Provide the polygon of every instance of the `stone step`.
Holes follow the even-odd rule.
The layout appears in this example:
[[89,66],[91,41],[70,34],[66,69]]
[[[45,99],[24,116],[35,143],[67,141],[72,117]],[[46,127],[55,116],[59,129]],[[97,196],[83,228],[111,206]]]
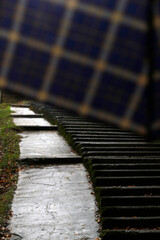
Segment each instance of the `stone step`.
[[119,149],[115,151],[107,150],[109,151],[95,151],[97,150],[93,151],[94,150],[90,151],[83,151],[83,155],[84,157],[91,156],[89,157],[96,156],[144,156],[142,157],[147,156],[160,156],[160,150],[157,150],[157,151],[153,149],[154,150],[146,150],[148,149],[141,151],[136,150],[134,151],[135,150],[130,150],[130,152],[127,148],[126,151],[123,149]]
[[21,127],[23,131],[50,131],[57,130],[57,126],[56,125],[54,126],[33,126],[35,125],[31,126],[21,125],[19,126]]
[[106,133],[106,135],[111,134],[116,134],[114,135],[119,134],[124,135],[137,136],[134,134],[132,134],[128,132],[123,131],[116,129],[112,129],[101,126],[98,126],[94,127],[91,125],[92,126],[88,125],[90,126],[86,125],[88,126],[82,126],[84,127],[79,126],[65,127],[65,130],[69,132],[71,131],[75,131],[78,130],[77,132],[81,131],[82,133],[87,131],[88,130],[90,132]]
[[94,146],[95,142],[96,143],[96,145],[98,140],[99,144],[113,144],[115,141],[115,143],[130,144],[146,144],[146,141],[145,140],[129,138],[119,138],[109,137],[105,138],[93,137],[91,138],[87,138],[80,140],[77,138],[71,139],[74,141],[74,145],[79,145],[83,146],[83,144],[86,145],[90,144]]
[[106,176],[106,177],[109,176],[114,176],[112,177],[117,176],[160,176],[160,169],[133,169],[135,170],[126,169],[116,170],[118,169],[110,170],[107,169],[103,170],[95,170],[93,173],[95,177]]
[[71,156],[66,154],[66,155],[61,156],[61,155],[54,156],[53,158],[49,157],[51,158],[43,158],[39,157],[41,158],[36,157],[35,159],[35,157],[23,158],[19,158],[19,161],[24,163],[28,165],[38,165],[43,164],[41,165],[55,164],[57,165],[64,164],[62,165],[67,164],[75,164],[82,163],[83,160],[82,159],[80,156]]
[[[93,139],[97,141],[101,141],[99,140],[102,139],[104,143],[106,139],[109,139],[111,142],[113,138],[114,141],[118,141],[120,140],[122,141],[126,139],[128,140],[126,141],[131,140],[131,141],[134,140],[146,141],[146,140],[140,137],[127,135],[121,135],[105,134],[105,132],[97,132],[99,131],[92,133],[94,132],[84,131],[85,132],[80,131],[76,130],[78,131],[71,131],[67,132],[68,134],[73,135],[73,140],[80,140],[85,142],[86,141],[92,141]],[[83,136],[79,136],[76,134],[83,134]],[[75,138],[74,136],[75,134]]]
[[43,116],[43,114],[27,115],[18,115],[14,114],[13,116],[11,113],[11,117],[12,116],[15,118],[42,118]]
[[113,206],[105,207],[102,211],[102,218],[105,217],[123,217],[121,216],[129,217],[136,216],[143,217],[160,216],[160,205],[155,205],[157,206]]
[[33,160],[40,160],[45,162],[46,159],[50,159],[47,161],[53,161],[53,159],[57,159],[57,160],[62,158],[71,159],[75,157],[75,161],[80,158],[72,149],[63,138],[63,137],[59,135],[57,131],[48,131],[44,130],[46,131],[28,131],[18,134],[21,136],[20,149],[21,147],[20,160],[24,160],[28,161],[28,159]]
[[128,225],[127,228],[128,229],[127,231],[125,227],[125,229],[115,228],[115,230],[108,230],[103,232],[103,235],[102,240],[108,240],[106,239],[113,240],[117,240],[115,239],[122,240],[141,240],[145,239],[158,240],[160,239],[160,230],[158,230],[158,228],[153,230],[151,229],[149,230],[148,228],[139,230],[135,228],[130,228]]
[[160,148],[160,144],[152,144],[145,142],[134,142],[130,141],[128,142],[118,141],[120,142],[117,141],[113,142],[83,142],[79,145],[81,145],[81,148],[87,149],[92,147],[92,149],[95,149],[95,147],[106,147],[108,148],[113,147],[117,147],[115,148],[119,147],[121,148],[122,147],[128,148],[129,147],[151,147]]
[[111,206],[159,206],[160,200],[160,196],[103,196],[101,200],[101,205],[102,207]]
[[122,171],[125,170],[136,169],[134,170],[144,169],[144,168],[148,170],[153,169],[160,169],[160,163],[133,163],[134,164],[128,163],[124,164],[124,163],[117,164],[111,163],[113,164],[93,164],[92,167],[93,170],[108,170],[112,169],[114,170],[118,170],[118,169]]
[[22,107],[24,106],[20,107],[11,107],[10,110],[14,112],[11,113],[12,116],[17,115],[21,116],[22,115],[35,115],[35,113],[27,107]]
[[[84,142],[84,143],[88,141],[88,140],[85,139],[89,139],[89,142],[92,142],[92,139],[97,140],[96,142],[99,142],[99,140],[104,139],[104,143],[106,138],[111,140],[113,138],[115,142],[119,142],[118,141],[121,136],[121,141],[126,138],[131,140],[131,141],[135,139],[138,139],[134,137],[132,137],[129,135],[125,134],[123,135],[115,133],[116,134],[112,133],[107,133],[107,135],[104,131],[104,133],[100,132],[94,133],[95,132],[82,134],[76,133],[66,132],[66,134],[69,134],[72,138],[75,141],[79,140]],[[145,141],[145,139],[137,138],[139,139],[138,140],[140,139],[141,141]],[[87,147],[86,145],[85,147]]]
[[[78,133],[78,131],[75,132],[71,131],[67,131],[67,133],[71,135],[74,138],[72,139],[76,138],[81,140],[85,140],[87,137],[87,139],[90,138],[97,138],[98,141],[99,139],[100,138],[110,138],[110,137],[114,138],[118,138],[122,135],[120,134],[119,134],[112,132],[114,133],[108,133],[108,131],[106,135],[106,132],[98,132],[100,131],[92,132],[87,132],[85,129],[85,132],[81,133],[82,132]],[[132,136],[125,134],[121,137],[125,138],[129,137],[130,139],[131,137]]]
[[134,134],[131,134],[127,132],[122,132],[117,130],[115,131],[109,130],[105,128],[92,128],[88,127],[82,128],[76,127],[78,128],[73,127],[72,127],[65,128],[65,131],[73,134],[75,133],[76,134],[84,134],[82,135],[91,134],[95,134],[99,135],[101,134],[106,136],[107,137],[108,135],[119,136],[128,136],[132,137],[144,139],[140,136],[138,136]]
[[132,186],[127,185],[129,186],[106,186],[96,187],[96,192],[98,192],[99,196],[132,196],[149,195],[160,195],[160,185],[155,186],[153,185],[149,186],[145,186],[141,185],[142,186],[138,186],[130,185]]
[[150,143],[146,138],[127,131],[124,131],[110,124],[104,124],[91,119],[81,118],[65,114],[64,116],[57,112],[58,116],[53,115],[54,109],[53,109],[45,107],[45,111],[48,116],[56,117],[59,128],[67,139],[68,139],[79,152],[83,153],[83,160],[91,173],[91,176],[97,197],[101,204],[102,224],[103,235],[102,240],[106,239],[115,240],[115,239],[122,240],[139,240],[146,239],[145,235],[151,239],[160,239],[160,231],[157,231],[160,218],[160,164],[160,144]]
[[100,127],[104,127],[108,129],[113,129],[114,132],[115,128],[108,126],[104,123],[100,123],[100,124],[96,122],[86,121],[85,120],[81,121],[74,121],[66,120],[66,119],[62,121],[58,124],[61,125],[65,128],[68,127],[74,128],[73,127],[75,128],[80,127],[82,128],[83,126],[84,128],[87,127],[92,126],[90,127],[95,127],[99,128]]
[[159,227],[160,217],[160,216],[152,217],[139,217],[133,216],[135,217],[108,217],[102,218],[102,226],[104,229],[107,228],[112,229],[117,227],[118,228],[122,228],[124,229],[128,227],[129,226],[131,228],[148,228],[149,225],[151,227],[149,228],[154,228]]
[[[85,169],[82,164],[77,164],[75,165],[67,165],[37,166],[34,168],[24,168],[19,173],[19,179],[13,202],[12,209],[13,215],[10,221],[9,228],[13,230],[11,231],[22,237],[19,239],[30,240],[43,240],[84,239],[84,235],[88,239],[93,239],[98,238],[99,234],[98,232],[99,226],[95,217],[97,209],[95,201],[95,196],[91,194],[91,185],[88,180]],[[17,240],[17,238],[13,239]]]
[[30,108],[30,104],[15,104],[11,103],[10,105],[11,107],[15,107],[22,108],[20,107],[25,108]]
[[106,164],[122,163],[126,164],[133,163],[146,163],[144,164],[151,163],[156,163],[154,164],[160,163],[160,156],[148,156],[150,157],[144,156],[89,156],[85,157],[86,162],[88,160],[94,164],[102,164],[108,163]]
[[[63,123],[65,121],[66,122],[67,121],[72,122],[76,122],[80,120],[81,121],[86,121],[86,118],[82,117],[68,116],[68,114],[66,114],[66,115],[62,113],[62,114],[57,115],[53,113],[50,113],[52,114],[48,114],[50,115],[56,119],[57,119],[59,123]],[[90,122],[89,119],[88,122]]]
[[49,122],[42,118],[13,118],[13,120],[15,124],[16,125],[22,128],[23,128],[24,132],[26,130],[30,131],[29,130],[35,131],[46,130],[57,130],[57,125],[53,125],[49,123]]
[[159,186],[160,184],[160,176],[128,176],[124,177],[123,176],[119,177],[96,177],[95,180],[95,186],[129,186],[135,185],[136,186],[153,186],[151,185]]
[[119,152],[125,151],[123,152],[128,151],[134,151],[138,152],[151,151],[151,152],[156,151],[160,152],[160,150],[159,146],[147,146],[149,145],[141,146],[142,145],[138,146],[133,145],[123,146],[111,146],[113,145],[109,146],[105,147],[107,146],[102,147],[104,146],[86,147],[81,147],[81,150],[84,152],[104,152],[111,151],[109,152],[114,151],[112,152],[121,151]]

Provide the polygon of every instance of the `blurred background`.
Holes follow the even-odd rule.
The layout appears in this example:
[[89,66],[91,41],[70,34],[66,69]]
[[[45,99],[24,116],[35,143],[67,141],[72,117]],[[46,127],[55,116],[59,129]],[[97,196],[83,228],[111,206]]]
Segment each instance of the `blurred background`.
[[73,111],[79,114],[93,117],[104,121],[113,123],[122,128],[129,129],[143,135],[147,135],[150,137],[158,137],[160,128],[160,68],[159,64],[160,56],[160,0],[154,0],[79,0],[0,0],[0,87],[4,98],[6,90],[13,94],[19,94],[28,98],[56,105]]

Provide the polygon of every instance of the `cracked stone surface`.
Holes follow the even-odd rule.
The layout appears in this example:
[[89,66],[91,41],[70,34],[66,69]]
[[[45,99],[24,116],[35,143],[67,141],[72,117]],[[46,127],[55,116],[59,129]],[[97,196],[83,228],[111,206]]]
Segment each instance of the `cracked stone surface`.
[[22,138],[20,144],[20,159],[24,159],[28,158],[32,159],[33,158],[60,158],[77,157],[77,154],[73,152],[72,151],[70,147],[67,143],[63,138],[63,137],[59,135],[57,131],[37,131],[31,132],[33,131],[28,131],[20,134],[19,134]]
[[22,239],[27,240],[82,240],[86,239],[91,240],[98,238],[98,232],[99,226],[96,220],[96,214],[97,208],[95,202],[95,197],[91,194],[92,190],[91,185],[89,184],[85,169],[81,163],[76,165],[71,165],[55,166],[23,170],[20,173],[18,185],[14,198],[12,207],[13,215],[10,224],[11,231],[15,234],[19,235]]
[[13,120],[16,125],[19,126],[52,126],[48,121],[42,118],[14,118]]
[[15,115],[35,115],[35,113],[31,110],[29,108],[23,107],[11,107],[11,109],[10,107],[11,111],[15,111],[12,113],[13,117]]

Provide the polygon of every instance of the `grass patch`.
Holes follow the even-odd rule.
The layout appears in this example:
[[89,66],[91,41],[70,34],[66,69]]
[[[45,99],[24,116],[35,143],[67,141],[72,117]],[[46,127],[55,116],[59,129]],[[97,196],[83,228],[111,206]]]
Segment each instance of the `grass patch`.
[[9,218],[11,214],[10,208],[13,197],[14,191],[15,190],[18,177],[18,164],[17,160],[19,157],[20,150],[19,149],[20,136],[17,135],[17,131],[14,128],[15,126],[11,117],[10,114],[11,113],[10,108],[11,107],[6,104],[0,104],[0,234],[3,228],[7,225],[7,221]]

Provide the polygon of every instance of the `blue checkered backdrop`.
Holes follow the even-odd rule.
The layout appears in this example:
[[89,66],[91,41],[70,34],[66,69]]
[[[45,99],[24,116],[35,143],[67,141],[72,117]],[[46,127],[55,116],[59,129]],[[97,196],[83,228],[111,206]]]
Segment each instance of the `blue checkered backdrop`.
[[73,110],[84,115],[92,116],[107,121],[143,134],[146,134],[150,128],[154,132],[158,132],[160,128],[160,36],[160,0],[0,0],[0,87],[14,91]]

